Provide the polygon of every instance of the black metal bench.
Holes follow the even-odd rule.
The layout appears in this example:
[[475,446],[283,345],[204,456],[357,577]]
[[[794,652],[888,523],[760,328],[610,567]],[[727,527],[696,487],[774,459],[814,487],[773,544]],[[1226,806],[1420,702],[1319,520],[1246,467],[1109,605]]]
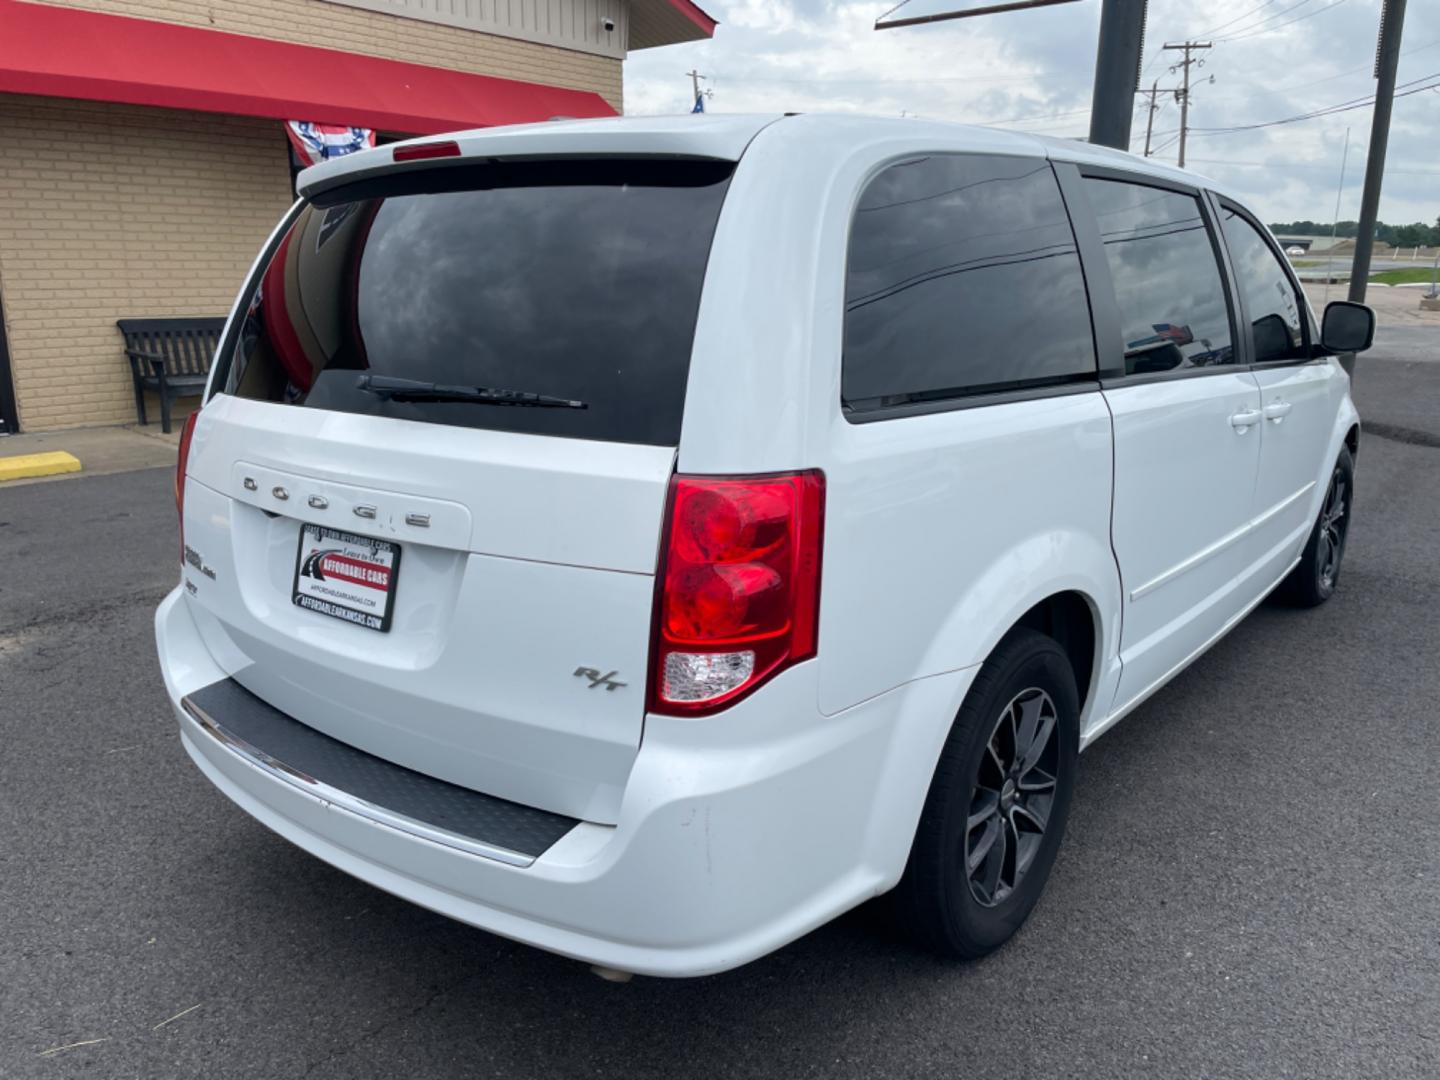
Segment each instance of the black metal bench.
[[157,391],[160,400],[162,431],[171,432],[170,402],[173,397],[203,394],[225,319],[221,318],[118,319],[117,325],[124,336],[126,354],[131,366],[138,420],[142,424],[147,424],[145,393],[147,387]]

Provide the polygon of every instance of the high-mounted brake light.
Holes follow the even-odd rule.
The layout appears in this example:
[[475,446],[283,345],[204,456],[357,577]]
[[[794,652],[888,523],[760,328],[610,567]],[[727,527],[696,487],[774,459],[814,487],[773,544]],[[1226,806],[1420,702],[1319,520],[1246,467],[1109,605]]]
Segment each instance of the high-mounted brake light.
[[455,141],[438,141],[405,146],[396,146],[392,152],[392,161],[400,162],[447,157],[457,157],[461,155],[461,150]]
[[790,665],[816,655],[825,477],[818,470],[788,474],[730,478],[676,476],[670,488],[657,592],[649,707],[654,712],[686,716],[704,715],[732,704]]
[[186,419],[183,425],[178,446],[175,486],[175,500],[179,519],[181,560],[183,565],[185,559],[184,526],[184,512],[185,484],[189,453],[194,431],[199,413],[198,409]]

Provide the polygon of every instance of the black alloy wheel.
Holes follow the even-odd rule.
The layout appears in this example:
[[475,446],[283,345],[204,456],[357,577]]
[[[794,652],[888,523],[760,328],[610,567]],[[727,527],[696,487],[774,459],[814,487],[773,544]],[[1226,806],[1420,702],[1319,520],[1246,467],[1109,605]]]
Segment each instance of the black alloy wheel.
[[1000,713],[981,760],[972,798],[965,843],[964,862],[972,895],[981,906],[992,907],[1009,897],[1025,876],[1040,849],[1054,803],[1059,765],[1056,706],[1048,694],[1038,687],[1028,687],[1012,699]]
[[1337,464],[1332,476],[1318,524],[1319,536],[1319,548],[1317,554],[1317,569],[1320,587],[1328,591],[1333,590],[1339,573],[1345,537],[1349,522],[1348,514],[1349,482],[1347,473]]
[[1062,839],[1075,777],[1079,740],[1079,703],[1074,673],[1065,650],[1055,640],[1029,628],[1015,628],[1000,642],[975,676],[955,718],[933,774],[904,874],[890,900],[898,922],[916,941],[943,955],[964,959],[977,959],[999,948],[1017,932],[1041,896]]

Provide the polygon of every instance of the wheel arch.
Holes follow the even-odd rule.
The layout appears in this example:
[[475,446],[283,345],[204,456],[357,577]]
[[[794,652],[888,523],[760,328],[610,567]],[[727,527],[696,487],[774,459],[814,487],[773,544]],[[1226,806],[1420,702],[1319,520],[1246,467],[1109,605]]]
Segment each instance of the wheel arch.
[[1082,732],[1107,711],[1117,678],[1122,593],[1119,572],[1107,539],[1068,529],[1027,538],[975,579],[934,639],[921,669],[927,673],[983,664],[1013,627],[1028,626],[1059,640],[1075,666]]
[[871,853],[882,879],[881,892],[898,883],[915,836],[921,812],[946,740],[981,666],[1014,629],[1027,626],[1060,642],[1075,670],[1080,707],[1078,730],[1082,741],[1092,716],[1106,713],[1119,671],[1111,660],[1118,649],[1120,599],[1118,574],[1110,557],[1108,578],[1096,568],[1095,577],[1056,579],[1015,593],[1013,605],[990,624],[984,637],[971,637],[976,649],[971,662],[942,676],[909,684],[917,693],[932,685],[941,693],[928,696],[924,714],[917,723],[903,726],[904,734],[890,753],[879,784],[879,801],[872,819]]
[[1075,676],[1077,693],[1082,719],[1086,714],[1096,680],[1095,675],[1101,668],[1099,651],[1103,638],[1100,613],[1092,597],[1076,589],[1067,589],[1050,595],[1039,601],[1026,611],[1006,633],[1018,627],[1030,628],[1056,641],[1066,653]]
[[1317,462],[1315,485],[1308,501],[1311,520],[1318,515],[1324,498],[1330,472],[1342,448],[1347,448],[1350,452],[1353,463],[1358,457],[1361,429],[1361,420],[1352,402],[1347,395],[1342,402],[1330,433],[1327,451],[1323,458]]
[[[1087,718],[1107,687],[1113,692],[1113,683],[1102,678],[1108,633],[1118,635],[1118,625],[1109,628],[1103,617],[1101,605],[1088,590],[1070,585],[1046,591],[1018,610],[991,640],[981,662],[988,661],[1015,629],[1030,629],[1056,641],[1068,657],[1075,674],[1080,710],[1076,729],[1081,746]],[[895,814],[888,822],[892,830],[876,830],[887,839],[874,845],[876,860],[882,864],[883,891],[897,884],[918,836],[923,805],[935,780],[944,747],[961,708],[972,691],[980,662],[955,674],[960,678],[942,725],[921,742],[910,742],[907,749],[917,757],[909,764],[911,783],[892,787],[893,777],[881,784],[890,793]],[[923,786],[912,783],[916,776],[924,776]]]

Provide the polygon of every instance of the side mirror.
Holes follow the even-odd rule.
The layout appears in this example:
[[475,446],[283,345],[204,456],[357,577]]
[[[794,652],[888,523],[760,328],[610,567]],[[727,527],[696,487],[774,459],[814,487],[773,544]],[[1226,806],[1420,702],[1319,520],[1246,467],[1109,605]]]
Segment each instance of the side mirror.
[[1374,339],[1375,319],[1373,310],[1363,304],[1346,301],[1334,301],[1327,305],[1323,315],[1321,331],[1321,346],[1327,353],[1356,353],[1369,349]]

